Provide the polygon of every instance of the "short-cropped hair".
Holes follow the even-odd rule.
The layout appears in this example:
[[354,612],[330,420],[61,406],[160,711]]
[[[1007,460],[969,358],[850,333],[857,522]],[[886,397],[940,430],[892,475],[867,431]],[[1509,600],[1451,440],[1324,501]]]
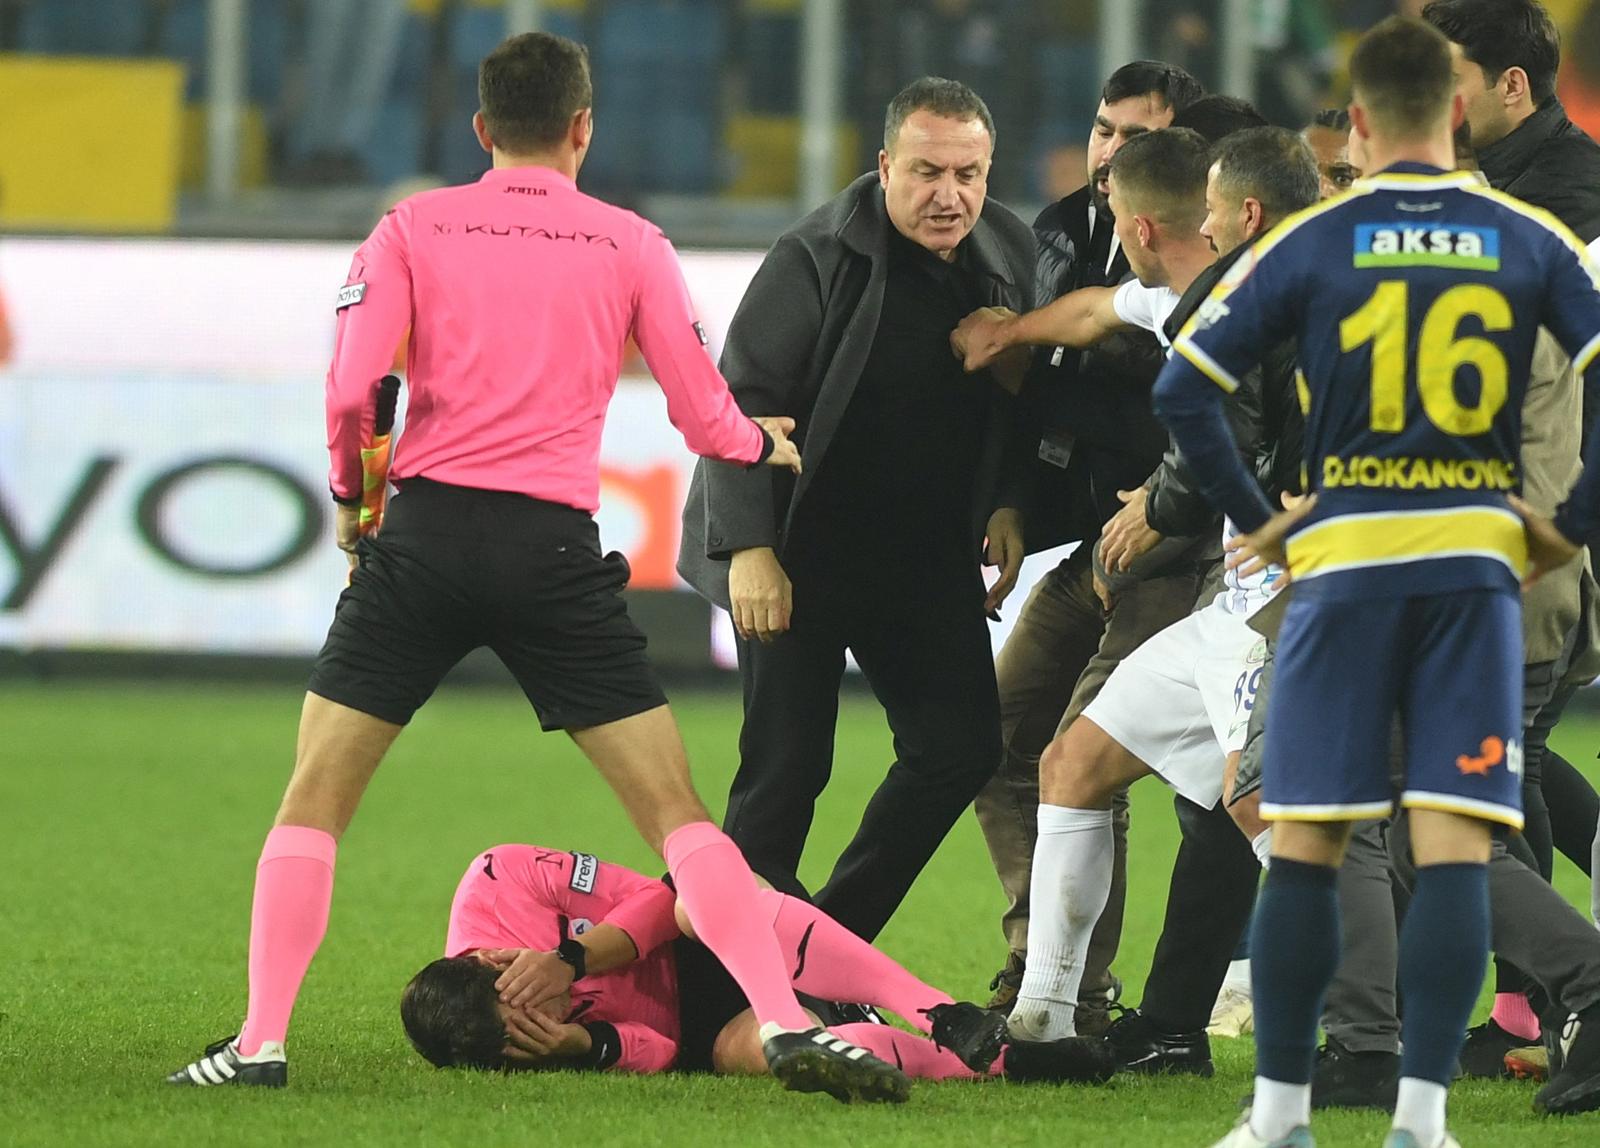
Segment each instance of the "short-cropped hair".
[[587,49],[573,41],[550,33],[536,32],[509,37],[497,46],[480,64],[478,80],[480,107],[489,137],[500,150],[516,155],[542,151],[560,142],[577,112],[594,104]]
[[939,77],[928,76],[912,81],[891,100],[886,111],[884,134],[884,150],[893,152],[905,120],[918,111],[927,111],[937,116],[962,121],[979,119],[989,136],[992,145],[996,137],[994,121],[987,106],[974,90],[961,82]]
[[1401,138],[1416,138],[1435,128],[1448,115],[1456,88],[1448,40],[1434,28],[1417,20],[1396,16],[1382,21],[1360,39],[1350,59],[1350,76],[1355,99],[1373,117],[1375,130]]
[[1217,165],[1219,185],[1232,197],[1258,199],[1267,214],[1276,222],[1317,202],[1320,195],[1320,178],[1314,153],[1297,133],[1279,127],[1267,126],[1248,129],[1228,136],[1215,147],[1212,161]]
[[1186,230],[1197,230],[1205,215],[1205,192],[1210,163],[1210,148],[1204,137],[1190,128],[1170,127],[1158,131],[1141,134],[1127,141],[1111,160],[1111,177],[1115,182],[1120,199],[1132,206],[1136,214],[1147,214],[1167,225]]

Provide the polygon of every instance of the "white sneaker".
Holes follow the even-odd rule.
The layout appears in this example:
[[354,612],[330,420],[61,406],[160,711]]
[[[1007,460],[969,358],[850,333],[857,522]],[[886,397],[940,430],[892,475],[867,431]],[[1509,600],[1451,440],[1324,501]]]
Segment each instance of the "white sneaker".
[[1316,1143],[1309,1128],[1303,1125],[1293,1129],[1284,1137],[1268,1141],[1257,1136],[1250,1127],[1250,1113],[1247,1109],[1229,1134],[1215,1144],[1212,1148],[1316,1148]]
[[1238,1038],[1253,1032],[1253,1001],[1250,993],[1232,986],[1224,986],[1216,1001],[1206,1030],[1209,1035],[1221,1038]]
[[[1383,1148],[1428,1148],[1421,1144],[1412,1132],[1401,1130],[1391,1130],[1383,1142]],[[1461,1148],[1460,1143],[1452,1136],[1447,1131],[1443,1138],[1434,1148]]]

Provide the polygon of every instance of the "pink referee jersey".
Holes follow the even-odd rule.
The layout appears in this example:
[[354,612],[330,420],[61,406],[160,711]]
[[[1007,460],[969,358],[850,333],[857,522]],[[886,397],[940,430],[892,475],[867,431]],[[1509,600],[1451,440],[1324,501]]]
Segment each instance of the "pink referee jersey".
[[592,512],[599,506],[598,460],[604,415],[616,385],[626,340],[631,333],[667,398],[668,416],[697,455],[748,464],[759,460],[764,445],[761,429],[741,413],[704,347],[674,250],[658,228],[634,214],[581,193],[572,180],[548,167],[492,169],[475,184],[430,191],[408,198],[387,214],[358,250],[339,298],[336,342],[326,390],[331,491],[345,501],[361,495],[360,442],[373,423],[372,392],[409,325],[407,417],[390,472],[393,479],[420,476],[460,486],[520,493]]
[[680,1032],[676,967],[671,941],[681,936],[674,917],[675,894],[663,883],[588,855],[515,844],[493,847],[475,858],[457,887],[451,911],[444,955],[454,957],[479,949],[518,948],[552,951],[566,935],[578,936],[601,922],[621,928],[633,940],[640,959],[620,969],[587,976],[573,983],[568,1022],[605,1021],[615,1026],[623,1046],[617,1068],[642,1073],[665,1071],[676,1060]]

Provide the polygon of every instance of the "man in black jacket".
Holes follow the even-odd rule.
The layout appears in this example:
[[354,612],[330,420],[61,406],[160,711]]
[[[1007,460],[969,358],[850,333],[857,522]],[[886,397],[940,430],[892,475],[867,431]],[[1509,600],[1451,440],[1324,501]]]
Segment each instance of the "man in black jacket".
[[[1030,594],[997,661],[1003,745],[999,771],[975,802],[976,813],[1009,905],[1001,921],[1010,952],[991,1005],[1008,1006],[1022,977],[1028,927],[1030,873],[1037,831],[1039,755],[1065,719],[1087,704],[1121,656],[1189,609],[1197,584],[1193,565],[1175,562],[1167,577],[1153,578],[1106,611],[1094,589],[1087,545],[1043,577]],[[1020,398],[1040,436],[1027,449],[1030,471],[1025,505],[1030,551],[1092,538],[1120,505],[1117,492],[1136,487],[1158,462],[1168,439],[1150,410],[1149,390],[1163,360],[1159,343],[1149,332],[1130,330],[1114,335],[1087,351],[1061,346],[1037,349]],[[1181,69],[1151,60],[1119,67],[1105,83],[1087,148],[1089,185],[1043,210],[1033,225],[1038,251],[1036,282],[1039,307],[1082,287],[1118,285],[1131,275],[1127,255],[1115,236],[1106,180],[1112,158],[1125,142],[1166,126],[1202,95],[1200,84]],[[1121,931],[1126,819],[1126,802],[1116,809],[1120,843],[1113,892],[1091,952],[1083,992],[1099,1006],[1102,1022],[1114,982],[1109,969]]]
[[[732,787],[724,826],[757,870],[785,892],[803,893],[795,876],[818,796],[830,777],[840,684],[849,648],[886,711],[895,741],[896,759],[815,903],[864,939],[874,939],[955,820],[994,772],[1001,744],[994,667],[985,619],[1014,583],[1022,555],[1014,400],[990,374],[967,378],[948,351],[949,332],[975,306],[1031,307],[1034,239],[1022,221],[984,195],[995,130],[981,98],[958,82],[926,78],[909,85],[889,106],[879,172],[864,176],[782,236],[764,260],[734,317],[721,365],[742,408],[792,412],[804,463],[802,476],[774,484],[741,467],[699,466],[685,508],[680,573],[702,594],[733,612],[745,702],[740,768]],[[984,539],[1002,577],[986,597],[980,570]]]
[[1555,92],[1560,60],[1560,36],[1553,21],[1538,0],[1435,0],[1424,8],[1424,18],[1451,40],[1459,91],[1465,101],[1472,146],[1491,186],[1553,213],[1587,244],[1600,237],[1600,146],[1569,120]]

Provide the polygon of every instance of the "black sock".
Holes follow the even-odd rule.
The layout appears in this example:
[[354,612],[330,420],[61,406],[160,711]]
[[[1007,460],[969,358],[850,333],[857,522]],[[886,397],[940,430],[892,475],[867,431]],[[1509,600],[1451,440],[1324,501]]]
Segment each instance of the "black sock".
[[1401,932],[1399,950],[1399,975],[1406,1005],[1402,1029],[1402,1076],[1448,1085],[1453,1078],[1470,1016],[1482,986],[1490,941],[1487,866],[1474,863],[1450,863],[1419,868],[1409,909]]
[[1309,1084],[1314,1067],[1318,1024],[1326,991],[1337,969],[1341,950],[1336,868],[1274,858],[1257,900],[1250,939],[1258,1076],[1289,1084]]

